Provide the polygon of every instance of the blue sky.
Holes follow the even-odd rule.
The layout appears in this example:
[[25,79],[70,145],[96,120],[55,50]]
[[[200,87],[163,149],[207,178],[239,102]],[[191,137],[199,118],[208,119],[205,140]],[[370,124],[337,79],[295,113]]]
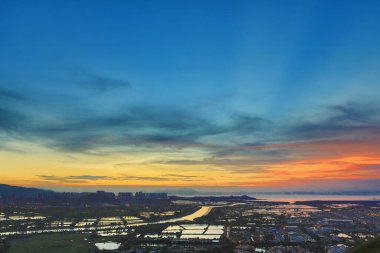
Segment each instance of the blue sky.
[[[158,160],[179,166],[190,166],[186,159],[208,161],[218,159],[234,160],[227,170],[220,163],[206,162],[207,166],[223,168],[228,175],[241,169],[242,163],[254,177],[260,172],[269,172],[264,167],[291,161],[325,159],[327,151],[316,148],[322,141],[344,142],[342,150],[356,141],[362,143],[344,154],[331,147],[325,148],[335,155],[329,163],[340,161],[345,157],[366,157],[344,166],[362,166],[365,161],[376,159],[370,166],[378,166],[379,153],[370,151],[380,146],[376,136],[379,126],[378,101],[380,97],[379,73],[380,61],[380,2],[374,1],[9,1],[0,2],[0,136],[5,156],[14,149],[38,158],[29,147],[20,148],[21,143],[28,143],[52,150],[58,155],[75,154],[72,164],[84,160],[82,154],[103,152],[105,158],[122,153],[130,156],[137,154],[156,158],[157,151],[166,150]],[[289,147],[274,147],[270,145],[300,144],[309,143],[303,155]],[[36,180],[38,169],[29,169],[30,182],[38,184],[50,183]],[[247,151],[245,147],[252,144],[265,146],[264,151]],[[365,153],[359,152],[368,139],[375,140]],[[9,175],[9,182],[24,182],[28,180]],[[149,161],[146,171],[148,175],[158,161]],[[45,169],[41,180],[57,174]],[[130,169],[129,178],[138,181],[139,176]],[[169,181],[174,185],[182,178],[171,176]],[[173,173],[154,171],[158,178]],[[183,151],[181,159],[175,160],[177,148]],[[6,166],[23,167],[10,160]],[[372,178],[374,172],[366,170],[364,174]],[[87,170],[82,173],[83,179],[92,172]],[[125,158],[117,157],[118,163],[123,163]],[[111,168],[113,174],[124,173]],[[122,180],[118,177],[114,183],[120,184]],[[237,185],[252,185],[243,181]],[[200,173],[189,168],[189,173]],[[327,179],[324,173],[319,180]]]
[[[47,1],[6,1],[2,4],[1,41],[2,58],[1,63],[2,74],[8,79],[23,79],[14,82],[23,82],[20,88],[43,89],[51,85],[66,86],[65,82],[78,72],[89,72],[130,82],[138,98],[150,103],[179,104],[190,106],[230,97],[225,110],[240,110],[278,116],[289,110],[297,111],[299,107],[338,102],[372,94],[374,89],[378,90],[376,83],[376,71],[379,64],[375,56],[379,53],[379,5],[374,1],[347,1],[343,4],[338,1],[292,1],[280,3],[275,1],[124,1],[62,1],[54,3]],[[357,85],[367,87],[358,90]]]

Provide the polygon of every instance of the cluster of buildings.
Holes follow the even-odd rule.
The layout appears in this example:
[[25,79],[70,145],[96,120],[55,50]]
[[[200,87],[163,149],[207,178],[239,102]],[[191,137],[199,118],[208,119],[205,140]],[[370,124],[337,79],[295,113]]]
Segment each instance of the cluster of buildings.
[[151,193],[141,192],[137,192],[134,194],[131,192],[120,192],[118,195],[118,199],[121,200],[134,200],[132,199],[139,200],[147,200],[162,199],[166,199],[168,198],[167,193]]
[[37,193],[31,196],[19,197],[21,196],[12,196],[2,197],[0,194],[0,208],[3,204],[5,206],[10,203],[23,205],[26,200],[30,202],[36,201],[38,202],[42,201],[47,203],[54,202],[73,201],[71,204],[75,205],[75,201],[90,202],[109,202],[122,201],[145,200],[168,199],[167,193],[153,192],[120,192],[116,195],[115,193],[111,192],[102,191],[90,192],[49,192],[48,191],[41,193]]
[[230,233],[228,238],[237,245],[234,251],[236,253],[261,252],[269,252],[283,253],[291,252],[300,253],[317,252],[342,253],[363,241],[371,239],[380,233],[380,207],[375,203],[372,205],[332,205],[322,204],[318,206],[286,205],[270,205],[266,204],[258,204],[229,207],[224,208],[214,219],[220,221],[224,220],[230,224]]
[[149,200],[162,199],[166,199],[168,198],[167,193],[159,193],[139,192],[134,193],[130,192],[119,192],[117,196],[114,193],[110,192],[101,191],[97,191],[96,193],[97,197],[103,198],[116,199],[121,201],[140,200]]
[[130,192],[119,192],[116,196],[116,194],[112,192],[101,191],[97,191],[94,193],[83,192],[79,193],[73,192],[68,192],[58,193],[58,197],[69,199],[82,199],[87,200],[114,201],[118,200],[121,201],[144,200],[167,199],[168,199],[167,193],[163,193],[137,192],[136,193]]

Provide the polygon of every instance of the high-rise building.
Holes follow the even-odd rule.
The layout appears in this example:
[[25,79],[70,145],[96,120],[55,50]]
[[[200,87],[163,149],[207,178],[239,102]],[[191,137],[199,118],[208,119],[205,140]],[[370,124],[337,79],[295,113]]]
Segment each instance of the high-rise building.
[[131,192],[122,192],[118,193],[118,199],[121,200],[129,200],[133,199],[133,193]]

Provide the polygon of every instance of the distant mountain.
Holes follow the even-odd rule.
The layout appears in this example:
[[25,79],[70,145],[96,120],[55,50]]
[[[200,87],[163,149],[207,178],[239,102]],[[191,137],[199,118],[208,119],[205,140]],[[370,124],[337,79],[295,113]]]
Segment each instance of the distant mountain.
[[0,197],[4,197],[23,198],[30,198],[39,196],[44,195],[44,196],[48,195],[52,195],[57,194],[53,191],[46,190],[35,188],[29,188],[25,187],[13,186],[5,184],[0,184]]

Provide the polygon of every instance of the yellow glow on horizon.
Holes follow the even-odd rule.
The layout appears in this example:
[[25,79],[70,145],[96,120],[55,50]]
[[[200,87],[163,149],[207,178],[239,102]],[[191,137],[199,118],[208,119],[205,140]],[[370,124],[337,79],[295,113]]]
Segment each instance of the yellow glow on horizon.
[[[181,187],[202,186],[236,187],[241,186],[268,186],[275,187],[298,184],[314,180],[342,180],[380,178],[377,172],[366,165],[379,164],[380,158],[376,156],[352,155],[340,157],[297,159],[287,161],[257,164],[251,164],[239,163],[240,157],[231,157],[238,160],[238,163],[225,164],[215,160],[203,160],[202,153],[197,150],[190,152],[179,151],[175,152],[169,152],[163,151],[154,153],[138,152],[131,154],[121,152],[98,154],[72,154],[62,155],[62,152],[27,143],[19,143],[14,148],[21,148],[19,152],[0,151],[0,158],[2,162],[2,183],[19,185],[43,187],[54,186],[94,186],[98,185],[123,186],[177,186]],[[183,160],[202,161],[199,163],[187,164],[179,162]],[[175,161],[180,161],[168,163],[165,161]]]

